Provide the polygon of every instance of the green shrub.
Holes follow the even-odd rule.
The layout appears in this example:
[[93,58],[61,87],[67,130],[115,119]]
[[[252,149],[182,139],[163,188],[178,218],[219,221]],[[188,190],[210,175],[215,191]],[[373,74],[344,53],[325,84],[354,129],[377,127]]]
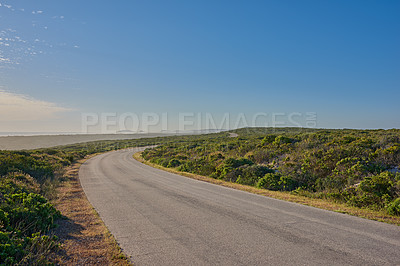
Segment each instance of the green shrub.
[[41,235],[40,233],[36,233],[29,236],[23,238],[19,238],[13,237],[11,233],[0,232],[0,263],[3,265],[49,265],[48,259],[48,255],[53,252],[59,249],[58,237],[53,236]]
[[281,176],[280,181],[281,190],[286,191],[292,191],[296,189],[299,185],[297,181],[287,176]]
[[49,252],[53,252],[58,245],[54,238],[42,235],[55,225],[54,221],[62,215],[42,196],[36,193],[40,190],[36,180],[26,174],[19,172],[12,172],[6,176],[0,177],[0,264],[12,265],[16,264],[20,265],[43,264],[48,264],[47,260]]
[[255,186],[261,177],[262,178],[266,174],[275,172],[267,167],[259,165],[252,165],[250,166],[243,166],[239,168],[241,171],[240,175],[240,179],[239,176],[236,182],[240,184],[246,185]]
[[284,176],[278,173],[267,173],[264,177],[259,180],[256,186],[259,188],[261,188],[278,191],[278,190],[283,191],[290,191],[295,190],[299,186],[297,181],[287,176]]
[[45,232],[51,228],[54,224],[55,219],[59,218],[61,215],[43,196],[32,193],[28,194],[24,193],[5,195],[5,201],[0,205],[2,210],[7,213],[7,217],[10,225],[17,225],[12,230],[24,232],[22,235],[30,235],[36,232]]
[[[55,238],[51,238],[41,234],[46,232],[54,226],[54,221],[62,215],[42,196],[38,194],[22,192],[14,187],[9,186],[7,187],[2,187],[2,200],[0,204],[0,264],[5,264],[9,265],[18,264],[46,264],[48,254],[54,250],[58,245]],[[3,179],[3,184],[14,184],[11,182],[5,182]],[[13,191],[10,193],[4,193],[8,191]]]
[[281,177],[280,174],[274,173],[268,173],[258,181],[257,186],[258,188],[262,188],[272,190],[279,190],[281,189],[280,178]]
[[392,215],[400,215],[400,198],[398,198],[396,199],[390,203],[388,205],[386,209],[389,214]]
[[250,160],[246,158],[240,158],[236,159],[232,158],[229,158],[225,160],[224,163],[225,166],[228,167],[236,168],[245,165],[253,165],[254,163]]
[[272,143],[272,144],[277,145],[292,143],[294,140],[290,138],[286,137],[282,135],[280,135],[275,138],[275,139]]
[[365,177],[365,179],[360,183],[359,188],[362,192],[367,193],[373,194],[379,197],[381,197],[386,194],[390,195],[392,194],[391,189],[393,186],[394,175],[388,172],[384,172],[378,175]]
[[168,163],[167,167],[169,168],[173,168],[178,167],[181,163],[179,160],[175,159],[171,159]]
[[240,174],[241,174],[241,170],[238,171],[237,169],[242,166],[247,166],[255,164],[250,160],[246,158],[240,158],[236,159],[232,158],[229,158],[224,160],[222,164],[215,168],[215,172],[212,175],[218,178],[235,182]]

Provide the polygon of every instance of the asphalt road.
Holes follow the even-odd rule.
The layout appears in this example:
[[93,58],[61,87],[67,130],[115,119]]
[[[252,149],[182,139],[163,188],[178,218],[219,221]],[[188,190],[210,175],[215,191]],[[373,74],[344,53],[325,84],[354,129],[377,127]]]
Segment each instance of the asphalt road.
[[132,156],[137,149],[102,154],[87,161],[80,169],[80,177],[83,188],[88,198],[123,249],[136,265],[349,265],[400,265],[400,227],[265,197],[187,178],[149,167],[134,160]]

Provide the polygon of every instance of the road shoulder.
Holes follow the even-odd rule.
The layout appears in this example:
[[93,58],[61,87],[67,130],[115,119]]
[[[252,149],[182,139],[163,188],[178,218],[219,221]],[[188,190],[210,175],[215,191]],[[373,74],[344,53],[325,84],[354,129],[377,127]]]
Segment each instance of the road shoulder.
[[133,265],[122,251],[115,240],[86,197],[79,180],[79,168],[89,157],[76,163],[67,170],[63,181],[57,190],[57,198],[53,203],[58,210],[60,210],[64,218],[57,221],[58,227],[52,232],[60,238],[62,248],[57,257],[57,264],[68,265],[93,265],[97,264],[106,265]]

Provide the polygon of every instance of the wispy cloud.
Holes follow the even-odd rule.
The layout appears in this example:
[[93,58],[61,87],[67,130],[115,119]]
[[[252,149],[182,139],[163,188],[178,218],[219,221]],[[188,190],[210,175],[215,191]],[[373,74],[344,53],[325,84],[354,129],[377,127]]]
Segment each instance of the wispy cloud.
[[[49,35],[45,32],[49,29],[56,30],[60,23],[67,23],[70,21],[65,19],[63,15],[54,15],[39,7],[30,9],[17,6],[12,6],[7,4],[0,0],[0,11],[5,13],[5,16],[1,15],[0,18],[0,69],[14,69],[17,67],[39,55],[51,53],[53,49],[58,47],[55,40],[49,40],[43,37]],[[16,30],[16,25],[7,17],[11,15],[20,16],[24,22],[19,23],[18,28],[25,27],[25,31]],[[58,46],[67,46],[71,48],[78,48],[79,44],[67,43]],[[32,32],[32,35],[27,35],[22,32]]]
[[13,121],[35,121],[48,119],[54,117],[58,113],[64,112],[73,111],[73,109],[62,107],[54,103],[38,100],[28,96],[9,92],[0,89],[0,122]]

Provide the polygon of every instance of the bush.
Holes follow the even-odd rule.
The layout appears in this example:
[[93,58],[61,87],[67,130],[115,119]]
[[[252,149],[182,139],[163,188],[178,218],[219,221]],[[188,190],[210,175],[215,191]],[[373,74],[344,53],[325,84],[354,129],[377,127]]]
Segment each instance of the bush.
[[225,160],[224,163],[225,166],[228,167],[236,168],[245,165],[253,165],[254,163],[250,160],[246,158],[240,158],[236,159],[232,158],[229,158]]
[[250,160],[246,158],[240,158],[236,159],[232,158],[229,158],[225,160],[224,159],[223,163],[216,167],[215,171],[212,175],[218,178],[235,182],[238,177],[241,173],[241,170],[238,170],[239,167],[253,165],[254,163]]
[[61,216],[60,212],[55,209],[43,196],[32,193],[29,194],[25,193],[19,193],[17,194],[5,195],[5,201],[1,205],[1,209],[5,212],[7,217],[9,220],[9,226],[18,225],[11,229],[16,232],[23,232],[22,236],[30,235],[36,232],[47,232],[54,224],[54,220]]
[[265,176],[258,181],[257,186],[258,188],[262,188],[272,190],[279,191],[277,190],[284,191],[290,191],[294,190],[299,186],[297,181],[287,176],[282,176],[281,174],[277,173],[267,173]]
[[171,159],[168,163],[167,167],[169,168],[173,168],[178,167],[181,163],[179,160],[175,159]]
[[296,189],[299,185],[297,181],[287,176],[281,176],[280,180],[281,190],[286,191],[292,191]]
[[26,174],[18,173],[10,173],[9,175],[1,177],[0,186],[0,264],[5,264],[9,265],[20,264],[26,265],[35,264],[46,264],[47,255],[54,250],[58,244],[55,239],[41,234],[45,233],[54,226],[54,221],[62,215],[42,196],[38,194],[39,187],[35,179]]
[[382,202],[381,198],[373,194],[369,194],[363,193],[365,194],[360,194],[352,196],[351,196],[347,202],[349,205],[361,208],[361,207],[365,207],[367,206],[374,209],[379,209],[385,205]]
[[272,190],[279,190],[281,189],[280,178],[281,177],[280,174],[274,173],[268,173],[258,181],[257,186],[258,188],[262,188]]
[[257,184],[258,180],[264,176],[268,173],[272,173],[275,172],[267,167],[258,165],[252,165],[250,166],[242,166],[241,168],[241,172],[240,176],[237,180],[236,182],[240,184],[253,186]]
[[379,197],[381,197],[384,195],[392,195],[392,190],[394,178],[394,175],[388,172],[384,172],[378,175],[366,177],[360,184],[358,189],[364,193],[373,194]]
[[388,214],[393,215],[400,215],[400,198],[398,198],[396,199],[390,203],[388,205],[386,209],[388,213]]
[[290,138],[286,137],[282,135],[280,135],[276,137],[272,144],[278,145],[292,143],[294,140]]
[[262,139],[261,144],[262,145],[270,144],[271,143],[275,141],[273,140],[275,140],[277,136],[275,135],[270,135],[266,136]]
[[54,236],[52,237],[45,235],[40,235],[40,233],[36,233],[24,238],[19,238],[13,237],[11,233],[0,232],[0,263],[3,265],[49,265],[47,258],[49,254],[59,249],[58,239]]
[[180,165],[177,170],[179,171],[191,173],[194,172],[195,166],[194,168],[194,163],[191,161],[187,161],[189,162],[185,162],[185,163]]

